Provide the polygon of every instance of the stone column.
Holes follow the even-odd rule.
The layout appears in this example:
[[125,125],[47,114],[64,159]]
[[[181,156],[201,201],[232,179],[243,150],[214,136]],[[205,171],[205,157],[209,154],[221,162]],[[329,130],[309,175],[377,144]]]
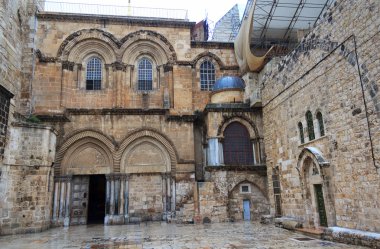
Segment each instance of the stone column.
[[62,181],[62,179],[60,179],[60,192],[59,209],[59,222],[61,225],[64,221],[65,212],[66,190],[66,182]]
[[167,220],[167,185],[166,180],[167,182],[167,177],[166,173],[162,173],[164,174],[161,174],[162,178],[162,197],[163,211],[163,215],[162,219],[165,220]]
[[129,203],[129,180],[130,176],[128,173],[125,177],[125,183],[124,181],[125,186],[124,197],[125,202],[124,205],[124,215],[125,223],[129,221],[129,209],[128,211]]
[[224,164],[223,149],[222,142],[221,144],[220,138],[216,137],[212,138],[210,138],[208,139],[208,143],[207,158],[208,166],[219,166]]
[[59,207],[60,201],[59,203],[60,195],[60,183],[58,179],[54,179],[54,195],[53,212],[53,216],[52,218],[54,226],[57,221],[59,216]]
[[251,139],[252,148],[253,154],[253,159],[254,159],[253,161],[255,165],[258,163],[257,158],[258,160],[256,150],[256,139]]
[[113,175],[111,175],[110,178],[110,212],[111,218],[115,213],[115,183]]
[[260,163],[264,163],[265,161],[265,150],[263,138],[259,138],[259,147],[260,159]]
[[110,219],[111,201],[111,182],[110,175],[106,175],[106,193],[105,214],[104,223],[105,225],[109,225],[110,223]]
[[124,216],[124,212],[125,198],[125,193],[124,195],[125,187],[125,180],[126,176],[121,174],[119,183],[120,185],[120,189],[119,196],[120,202],[118,207],[119,211],[119,215]]
[[66,198],[65,205],[66,203],[65,209],[64,226],[69,226],[70,224],[70,219],[71,195],[71,181],[72,177],[71,176],[67,176],[65,179],[66,185]]
[[175,176],[172,176],[172,185],[171,189],[172,193],[171,204],[172,217],[175,217],[176,199],[176,187]]

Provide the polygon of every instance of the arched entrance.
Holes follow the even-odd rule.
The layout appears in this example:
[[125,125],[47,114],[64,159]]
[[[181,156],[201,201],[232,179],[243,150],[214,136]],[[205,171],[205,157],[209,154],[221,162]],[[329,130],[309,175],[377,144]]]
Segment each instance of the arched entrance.
[[329,194],[330,192],[329,185],[326,179],[326,172],[325,168],[329,166],[329,164],[323,157],[321,152],[317,149],[313,147],[306,147],[301,153],[299,157],[297,169],[299,170],[303,198],[305,210],[305,221],[304,226],[312,228],[332,226],[335,223],[334,218],[334,207]]

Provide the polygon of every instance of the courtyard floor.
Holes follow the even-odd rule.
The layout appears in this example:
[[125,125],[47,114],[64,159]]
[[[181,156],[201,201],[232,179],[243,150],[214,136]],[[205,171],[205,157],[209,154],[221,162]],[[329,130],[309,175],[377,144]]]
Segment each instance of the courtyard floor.
[[303,241],[298,239],[308,237],[283,229],[268,225],[252,222],[221,223],[198,225],[169,224],[156,222],[158,223],[145,223],[134,225],[112,226],[95,225],[81,226],[75,226],[67,228],[54,228],[41,233],[33,234],[6,236],[0,237],[0,249],[41,249],[60,248],[73,249],[77,248],[82,249],[101,249],[110,248],[114,249],[139,248],[178,248],[182,249],[191,248],[232,248],[236,249],[245,248],[256,248],[260,249],[281,248],[287,249],[292,248],[362,248],[357,246],[353,246],[315,239]]

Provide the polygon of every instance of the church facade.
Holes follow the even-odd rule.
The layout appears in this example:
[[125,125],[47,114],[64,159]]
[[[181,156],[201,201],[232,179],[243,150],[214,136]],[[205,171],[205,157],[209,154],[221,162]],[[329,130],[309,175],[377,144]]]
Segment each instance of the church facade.
[[[380,136],[378,92],[379,82],[379,48],[374,45],[379,40],[380,4],[375,1],[340,0],[336,2],[299,46],[285,57],[272,56],[271,61],[255,72],[241,71],[236,60],[233,43],[195,41],[191,39],[195,23],[179,19],[140,18],[43,12],[43,3],[32,1],[3,1],[1,8],[2,17],[1,64],[1,148],[2,158],[0,188],[0,234],[9,234],[41,231],[54,226],[68,226],[95,223],[112,225],[151,221],[161,221],[189,223],[258,220],[262,217],[281,217],[277,222],[294,221],[306,228],[341,227],[379,233],[379,174]],[[354,22],[357,14],[363,23]]]

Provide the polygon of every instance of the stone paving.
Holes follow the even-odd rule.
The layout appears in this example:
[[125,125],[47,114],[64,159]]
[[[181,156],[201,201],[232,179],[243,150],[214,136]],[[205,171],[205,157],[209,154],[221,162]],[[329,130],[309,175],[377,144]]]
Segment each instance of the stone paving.
[[67,228],[54,228],[41,233],[33,234],[6,236],[0,237],[0,249],[19,249],[23,248],[40,249],[60,248],[81,249],[103,249],[110,248],[115,249],[138,248],[177,248],[181,249],[194,248],[226,248],[235,249],[250,248],[267,249],[282,248],[286,249],[293,248],[361,248],[363,247],[353,246],[315,239],[303,241],[298,241],[297,238],[308,238],[308,237],[283,229],[275,227],[272,225],[263,225],[253,222],[225,223],[221,223],[198,225],[169,224],[156,222],[158,223],[145,223],[134,225],[112,226],[95,225],[81,226],[75,226]]

